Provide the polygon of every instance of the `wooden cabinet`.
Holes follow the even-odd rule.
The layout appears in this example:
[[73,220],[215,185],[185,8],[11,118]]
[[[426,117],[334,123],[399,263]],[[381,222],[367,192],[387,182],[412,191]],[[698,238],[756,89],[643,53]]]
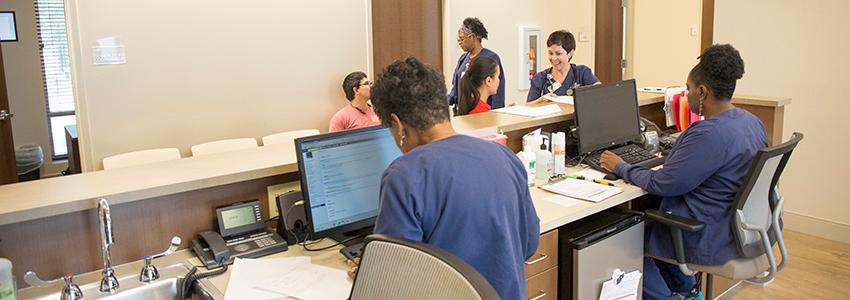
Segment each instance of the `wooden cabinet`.
[[558,299],[558,266],[554,267],[527,279],[526,283],[527,287],[527,297],[531,300],[546,300],[551,299],[553,300]]
[[555,229],[541,235],[536,253],[525,263],[526,282],[528,299],[540,300],[547,299],[558,299],[558,289],[557,285],[558,281],[558,231]]

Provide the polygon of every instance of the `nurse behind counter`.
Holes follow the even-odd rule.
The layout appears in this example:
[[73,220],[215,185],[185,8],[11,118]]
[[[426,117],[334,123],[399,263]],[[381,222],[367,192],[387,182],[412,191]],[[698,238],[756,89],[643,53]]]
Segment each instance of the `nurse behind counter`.
[[[449,105],[455,105],[454,112],[457,113],[457,104],[460,99],[458,94],[459,88],[459,82],[463,74],[467,71],[472,59],[479,57],[488,57],[495,60],[499,66],[500,72],[504,72],[499,56],[493,51],[482,46],[482,39],[488,39],[488,33],[482,22],[478,18],[465,18],[461,27],[458,31],[458,44],[464,52],[459,58],[452,77],[452,87],[448,95]],[[499,73],[499,85],[496,93],[487,98],[486,103],[494,109],[505,107],[505,78],[503,73]]]
[[542,97],[548,94],[559,96],[571,95],[571,89],[581,86],[600,84],[599,79],[595,76],[590,68],[584,65],[578,65],[570,63],[576,51],[576,43],[573,34],[564,30],[559,30],[550,34],[547,40],[548,53],[548,57],[551,67],[536,74],[531,80],[530,88],[527,97],[528,104],[539,104],[549,101]]

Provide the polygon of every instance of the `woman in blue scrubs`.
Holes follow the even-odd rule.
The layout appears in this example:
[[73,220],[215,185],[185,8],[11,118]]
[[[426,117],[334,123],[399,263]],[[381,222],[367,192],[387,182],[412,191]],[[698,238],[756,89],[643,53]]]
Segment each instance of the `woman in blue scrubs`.
[[[729,221],[729,214],[732,209],[733,199],[738,191],[757,151],[768,146],[764,127],[760,120],[752,114],[733,105],[731,100],[737,81],[744,75],[744,63],[738,51],[729,44],[713,46],[705,50],[699,58],[699,62],[690,72],[686,82],[688,103],[691,111],[706,118],[693,124],[679,137],[662,168],[656,171],[628,164],[615,154],[607,151],[601,155],[601,167],[614,172],[627,181],[663,198],[659,209],[665,212],[698,220],[706,224],[704,229],[696,233],[683,232],[684,249],[687,263],[702,265],[721,265],[738,256]],[[686,276],[674,265],[650,257],[675,258],[670,230],[666,226],[648,223],[646,233],[644,268],[644,299],[701,299],[702,295],[694,290],[695,281],[693,276]]]
[[576,49],[576,42],[574,36],[570,32],[563,30],[559,30],[550,34],[547,40],[548,53],[548,57],[551,67],[538,73],[532,78],[527,98],[528,104],[533,104],[542,103],[548,101],[542,97],[548,94],[559,96],[571,95],[571,89],[580,86],[592,85],[600,83],[599,79],[595,76],[590,68],[584,65],[578,65],[570,62],[573,57]]
[[464,52],[459,58],[452,77],[452,87],[448,95],[449,105],[454,106],[454,112],[457,113],[458,95],[459,84],[461,78],[468,68],[471,61],[477,57],[487,57],[491,58],[497,62],[500,70],[503,70],[499,75],[499,86],[496,94],[490,96],[486,102],[493,109],[501,108],[505,106],[505,81],[504,71],[499,56],[491,50],[483,47],[482,39],[488,39],[488,33],[481,21],[477,18],[469,17],[464,20],[461,27],[458,31],[458,37],[457,41],[460,47]]
[[454,132],[449,114],[449,108],[445,100],[446,88],[442,74],[411,57],[393,63],[377,76],[371,91],[373,105],[384,126],[388,127],[398,146],[404,154],[391,163],[383,173],[381,181],[379,213],[375,222],[375,233],[427,243],[450,252],[470,265],[483,275],[503,299],[527,299],[524,268],[526,260],[534,254],[538,244],[540,224],[527,184],[525,169],[514,153],[505,146]]

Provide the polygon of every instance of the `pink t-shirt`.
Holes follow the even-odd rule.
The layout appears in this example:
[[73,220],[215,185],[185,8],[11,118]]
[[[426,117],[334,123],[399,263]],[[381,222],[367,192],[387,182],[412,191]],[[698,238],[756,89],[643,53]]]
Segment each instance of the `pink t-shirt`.
[[380,120],[370,105],[363,113],[359,110],[351,105],[347,105],[334,114],[330,121],[329,128],[329,132],[333,132],[352,129],[372,126],[381,124]]

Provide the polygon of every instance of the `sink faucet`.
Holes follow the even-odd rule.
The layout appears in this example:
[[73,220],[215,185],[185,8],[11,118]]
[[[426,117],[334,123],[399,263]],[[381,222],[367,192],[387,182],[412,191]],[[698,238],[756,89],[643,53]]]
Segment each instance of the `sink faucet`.
[[113,229],[109,205],[105,199],[101,198],[98,203],[98,218],[100,223],[101,241],[102,254],[104,265],[99,291],[109,293],[116,291],[119,286],[119,284],[110,263],[109,246],[114,243]]

